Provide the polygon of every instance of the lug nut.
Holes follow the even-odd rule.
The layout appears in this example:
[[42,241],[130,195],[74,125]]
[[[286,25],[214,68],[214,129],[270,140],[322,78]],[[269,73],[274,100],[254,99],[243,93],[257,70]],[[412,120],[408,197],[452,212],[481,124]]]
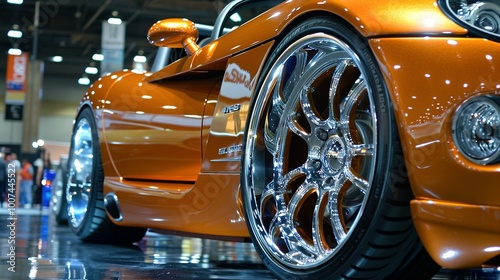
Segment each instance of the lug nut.
[[317,128],[316,131],[316,135],[320,140],[325,141],[328,139],[328,132],[323,129],[319,128]]
[[310,162],[309,165],[309,166],[315,170],[319,170],[321,167],[322,166],[321,161],[317,160],[314,160]]
[[323,180],[324,185],[328,186],[332,186],[334,184],[334,180],[333,177],[328,177],[324,179],[324,182]]

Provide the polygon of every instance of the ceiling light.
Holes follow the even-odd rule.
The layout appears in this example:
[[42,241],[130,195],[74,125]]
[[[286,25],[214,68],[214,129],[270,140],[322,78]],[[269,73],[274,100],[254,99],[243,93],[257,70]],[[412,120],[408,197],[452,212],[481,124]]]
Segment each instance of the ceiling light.
[[7,35],[9,36],[7,37],[16,38],[21,38],[22,36],[22,31],[18,30],[9,30]]
[[86,67],[85,72],[85,73],[90,74],[96,74],[98,73],[98,69],[96,67],[90,66],[88,67]]
[[116,25],[120,25],[122,22],[123,21],[119,18],[114,17],[110,17],[108,20],[108,23],[111,24]]
[[145,63],[147,60],[146,56],[142,55],[137,55],[133,58],[134,62],[141,63]]
[[11,48],[8,50],[8,54],[11,55],[21,55],[22,53],[22,51],[20,49],[16,48]]
[[54,56],[49,59],[53,62],[61,62],[63,61],[63,57],[61,56]]
[[102,61],[104,59],[104,55],[102,54],[97,54],[97,53],[93,55],[92,58],[94,60],[98,61]]
[[22,4],[23,2],[23,0],[7,0],[8,3],[13,4]]
[[90,83],[90,79],[88,77],[84,76],[80,78],[79,77],[78,83],[81,85],[89,85]]

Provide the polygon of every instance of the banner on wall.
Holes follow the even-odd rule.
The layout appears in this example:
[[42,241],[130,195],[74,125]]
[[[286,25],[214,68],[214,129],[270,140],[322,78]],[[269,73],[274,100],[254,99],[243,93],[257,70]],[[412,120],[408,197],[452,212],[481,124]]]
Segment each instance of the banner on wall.
[[106,21],[103,21],[102,26],[102,32],[101,43],[102,53],[104,57],[101,63],[101,67],[100,71],[101,75],[121,70],[123,69],[124,59],[125,37],[125,24],[111,24]]
[[7,61],[6,78],[6,87],[5,102],[6,106],[5,115],[5,120],[22,120],[23,110],[27,88],[27,78],[29,57],[29,53],[23,53],[20,55],[8,55]]

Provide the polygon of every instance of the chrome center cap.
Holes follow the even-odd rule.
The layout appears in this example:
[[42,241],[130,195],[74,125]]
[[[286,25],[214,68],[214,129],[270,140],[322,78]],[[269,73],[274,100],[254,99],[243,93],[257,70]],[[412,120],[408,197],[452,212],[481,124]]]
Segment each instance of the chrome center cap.
[[321,160],[324,166],[330,171],[334,173],[338,173],[344,166],[346,162],[347,156],[344,143],[340,137],[336,135],[331,136],[325,143],[323,147],[323,151]]

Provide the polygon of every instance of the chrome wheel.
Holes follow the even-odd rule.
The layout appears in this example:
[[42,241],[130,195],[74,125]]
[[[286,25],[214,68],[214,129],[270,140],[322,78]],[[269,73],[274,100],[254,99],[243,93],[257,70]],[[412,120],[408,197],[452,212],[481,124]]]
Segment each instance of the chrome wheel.
[[68,162],[61,160],[60,165],[57,169],[51,191],[51,203],[52,213],[54,214],[56,221],[60,224],[67,222],[67,207],[65,191],[64,184],[64,173],[62,165]]
[[56,175],[54,180],[54,184],[52,187],[52,196],[51,194],[52,200],[52,211],[55,213],[59,213],[61,209],[63,189],[62,174],[62,170],[58,168],[56,171]]
[[65,179],[66,179],[65,187],[67,202],[67,210],[68,222],[71,229],[82,241],[91,242],[122,244],[128,244],[139,241],[144,235],[147,229],[143,228],[128,227],[116,225],[110,220],[105,209],[104,202],[103,186],[104,178],[97,127],[92,109],[88,107],[83,107],[76,120],[73,132]]
[[81,118],[77,124],[73,136],[69,159],[69,165],[66,189],[66,194],[68,205],[68,211],[69,221],[75,229],[81,225],[89,206],[92,187],[93,169],[93,147],[92,128],[89,122],[86,118]]
[[371,189],[377,152],[377,119],[372,98],[366,79],[367,71],[356,54],[348,45],[336,38],[323,33],[317,33],[300,38],[288,46],[270,67],[254,105],[252,115],[248,125],[242,175],[244,196],[248,207],[247,221],[256,241],[264,250],[265,254],[288,268],[305,269],[317,267],[333,257],[342,247],[357,224],[364,210]]

